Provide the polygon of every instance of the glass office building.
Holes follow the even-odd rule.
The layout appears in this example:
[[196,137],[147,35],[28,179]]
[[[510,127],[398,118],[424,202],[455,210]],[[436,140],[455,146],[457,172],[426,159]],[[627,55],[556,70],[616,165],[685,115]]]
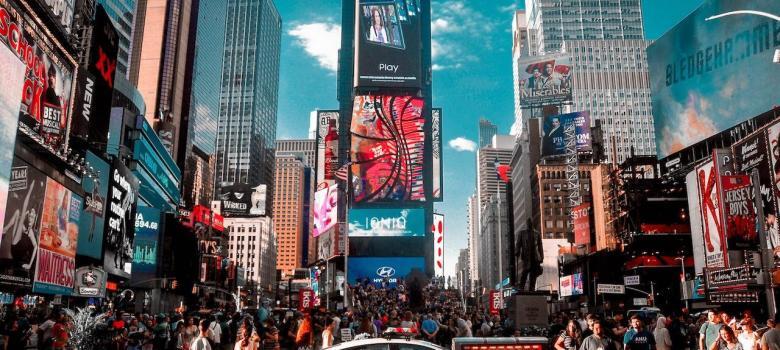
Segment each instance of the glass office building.
[[[119,35],[119,45],[116,72],[133,81],[135,80],[130,78],[130,72],[133,50],[133,36],[135,32],[136,23],[136,19],[144,15],[137,12],[138,1],[134,0],[99,0],[98,3],[102,4],[113,23]],[[145,2],[147,0],[140,0]]]

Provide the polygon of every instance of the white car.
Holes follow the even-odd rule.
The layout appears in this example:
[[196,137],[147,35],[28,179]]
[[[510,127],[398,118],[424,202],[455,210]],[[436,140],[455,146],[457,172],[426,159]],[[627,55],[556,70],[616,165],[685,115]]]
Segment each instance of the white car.
[[338,344],[327,349],[329,350],[445,350],[442,347],[425,341],[410,339],[371,338],[371,339],[354,340]]

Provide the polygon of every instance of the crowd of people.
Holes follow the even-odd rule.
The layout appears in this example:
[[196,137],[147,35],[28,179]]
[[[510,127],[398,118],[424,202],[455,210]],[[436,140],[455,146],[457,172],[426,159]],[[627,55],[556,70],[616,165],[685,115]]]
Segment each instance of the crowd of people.
[[555,350],[780,350],[780,314],[773,319],[767,320],[766,325],[761,328],[749,310],[742,313],[739,319],[725,311],[709,310],[696,316],[682,313],[673,314],[668,317],[662,315],[637,313],[632,315],[627,319],[621,313],[611,317],[601,318],[594,314],[580,315],[570,318],[563,314],[555,315],[550,328],[552,334],[559,334],[551,340]]
[[[186,312],[182,310],[155,315],[117,311],[110,311],[96,322],[91,338],[93,349],[137,350],[241,350],[278,349],[319,350],[350,340],[381,337],[387,331],[414,333],[416,338],[448,348],[455,337],[471,337],[548,336],[550,350],[780,350],[780,328],[774,319],[760,327],[748,310],[735,318],[727,312],[712,311],[695,315],[684,313],[669,315],[639,313],[626,317],[622,312],[609,317],[577,314],[558,313],[551,316],[549,326],[530,335],[527,328],[517,327],[507,313],[491,314],[482,309],[466,308],[458,291],[441,288],[435,284],[422,285],[414,282],[407,284],[402,281],[393,286],[363,283],[350,287],[351,305],[335,313],[320,305],[304,313],[288,309],[273,309],[266,303],[257,309],[229,313],[219,309]],[[0,350],[15,349],[72,349],[69,341],[78,325],[61,308],[9,304],[0,316],[3,341]]]

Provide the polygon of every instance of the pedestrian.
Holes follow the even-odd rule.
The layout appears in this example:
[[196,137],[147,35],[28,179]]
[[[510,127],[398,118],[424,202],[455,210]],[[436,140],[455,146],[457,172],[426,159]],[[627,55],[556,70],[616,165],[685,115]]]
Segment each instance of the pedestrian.
[[[588,337],[594,333],[593,329],[593,325],[599,318],[594,314],[590,313],[586,315],[585,319],[586,323],[586,327],[582,332],[581,336],[583,340]],[[602,323],[602,329],[604,325]]]
[[424,339],[430,342],[435,343],[436,338],[440,328],[437,322],[431,318],[431,314],[423,316],[423,321],[421,325],[421,329]]
[[701,327],[699,331],[699,350],[710,350],[713,344],[717,341],[719,337],[719,333],[720,329],[723,325],[721,322],[720,316],[716,310],[709,310],[707,314],[707,320]]
[[296,344],[296,348],[299,350],[311,350],[314,342],[312,331],[313,331],[311,316],[305,313],[301,322],[297,332],[295,340]]
[[209,328],[210,324],[209,320],[204,318],[199,323],[199,332],[198,336],[194,339],[190,345],[189,349],[194,350],[212,350],[209,337]]
[[182,336],[181,347],[182,350],[190,350],[190,346],[193,340],[198,336],[199,332],[198,327],[193,317],[189,317],[187,320],[187,323],[182,331],[181,336]]
[[265,350],[280,350],[279,331],[275,325],[273,318],[267,318],[264,327],[266,331],[264,336],[262,340],[262,348]]
[[584,339],[582,344],[579,350],[617,350],[617,344],[605,334],[600,320],[594,320],[590,325],[593,334]]
[[575,350],[579,347],[579,343],[581,338],[581,329],[579,324],[575,320],[570,320],[567,324],[566,328],[560,334],[554,344],[554,348],[557,350]]
[[52,328],[52,335],[53,339],[52,344],[52,349],[57,350],[63,350],[66,348],[69,338],[68,326],[67,323],[66,316],[64,313],[60,313],[58,317],[56,322]]
[[709,350],[744,350],[741,344],[738,340],[733,329],[727,325],[723,325],[719,330],[719,336],[717,340],[711,345]]
[[[656,350],[656,343],[654,335],[645,329],[643,320],[637,313],[631,317],[632,330],[636,332],[628,339],[624,338],[625,350]],[[630,335],[628,331],[626,335]]]
[[179,350],[183,349],[184,339],[184,324],[181,322],[177,322],[175,328],[171,337],[168,344],[168,349],[173,350]]
[[765,332],[762,337],[760,342],[761,346],[761,350],[780,350],[780,313],[777,313],[773,320],[769,320],[767,322],[768,324],[772,321],[773,325],[772,328]]
[[259,341],[259,338],[256,333],[253,332],[252,320],[248,317],[243,319],[241,325],[238,330],[236,343],[233,350],[257,350],[257,345]]
[[324,349],[333,346],[334,336],[333,331],[334,327],[334,323],[333,319],[329,317],[325,319],[325,326],[322,332],[322,348]]
[[219,322],[218,318],[215,317],[210,323],[208,331],[208,337],[212,345],[214,345],[215,350],[221,348],[222,332],[221,326]]
[[746,322],[744,320],[740,323],[742,331],[737,337],[744,350],[759,350],[759,341],[758,336],[755,331],[755,327],[750,321]]
[[52,333],[52,328],[56,323],[57,315],[52,311],[44,322],[38,326],[37,332],[38,336],[38,346],[40,350],[51,349],[53,340]]
[[656,345],[657,350],[671,350],[673,344],[671,336],[669,331],[666,326],[668,320],[664,317],[659,317],[656,322],[655,330],[653,331],[653,335],[655,339]]
[[13,319],[10,323],[8,329],[4,331],[4,350],[24,349],[26,347],[28,339],[30,338],[31,333],[25,332],[22,328],[18,319]]

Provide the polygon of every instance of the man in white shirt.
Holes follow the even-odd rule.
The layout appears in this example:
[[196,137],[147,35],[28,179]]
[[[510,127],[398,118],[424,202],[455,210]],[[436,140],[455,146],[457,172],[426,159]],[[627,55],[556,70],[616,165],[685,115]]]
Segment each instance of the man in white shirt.
[[190,350],[212,350],[211,346],[208,339],[209,330],[209,326],[210,322],[206,319],[202,319],[199,324],[199,334],[197,338],[193,340],[190,346]]
[[213,344],[215,344],[217,348],[219,348],[221,336],[221,328],[218,317],[214,317],[216,318],[210,323],[208,336],[211,340]]

